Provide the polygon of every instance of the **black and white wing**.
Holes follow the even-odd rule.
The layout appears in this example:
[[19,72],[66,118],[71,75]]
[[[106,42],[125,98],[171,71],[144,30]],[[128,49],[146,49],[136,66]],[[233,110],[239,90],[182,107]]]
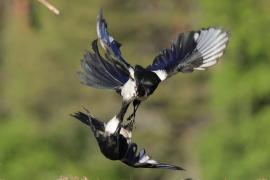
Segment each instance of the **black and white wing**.
[[98,38],[102,47],[103,47],[107,55],[110,56],[115,63],[117,63],[127,70],[128,70],[133,67],[131,67],[122,56],[120,51],[121,43],[120,43],[113,38],[109,33],[107,28],[107,24],[105,19],[104,19],[102,10],[101,10],[98,15],[97,18],[97,32]]
[[198,31],[193,31],[182,33],[178,36],[176,40],[171,43],[171,48],[165,49],[156,57],[151,65],[146,68],[156,73],[162,81],[175,74],[178,72],[191,72],[195,70],[204,70],[209,67],[217,63],[218,59],[223,55],[225,49],[226,49],[229,37],[227,32],[217,28],[210,28],[206,29],[202,29]]
[[100,55],[97,44],[97,40],[92,41],[92,48],[94,52],[94,53],[90,52],[86,52],[84,55],[83,59],[81,60],[81,64],[82,72],[80,72],[80,75],[82,83],[92,87],[98,88],[109,89],[118,90],[128,81],[129,77],[129,72],[124,69],[116,64],[115,64],[110,61],[105,59]]
[[174,170],[184,170],[184,169],[178,166],[169,164],[163,163],[158,162],[152,159],[151,158],[151,157],[147,155],[144,149],[140,150],[140,151],[137,156],[137,153],[136,155],[137,150],[137,146],[135,143],[131,143],[128,151],[124,159],[122,159],[122,162],[130,166],[137,168],[158,168]]

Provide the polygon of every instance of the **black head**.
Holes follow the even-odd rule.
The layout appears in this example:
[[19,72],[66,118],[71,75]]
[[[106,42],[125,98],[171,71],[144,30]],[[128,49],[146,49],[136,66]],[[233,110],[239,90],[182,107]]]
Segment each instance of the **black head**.
[[160,82],[160,80],[156,74],[151,71],[147,70],[142,67],[138,65],[136,65],[135,68],[135,72],[134,74],[136,81],[138,89],[138,95],[141,97],[146,96],[146,97],[152,94],[157,87]]

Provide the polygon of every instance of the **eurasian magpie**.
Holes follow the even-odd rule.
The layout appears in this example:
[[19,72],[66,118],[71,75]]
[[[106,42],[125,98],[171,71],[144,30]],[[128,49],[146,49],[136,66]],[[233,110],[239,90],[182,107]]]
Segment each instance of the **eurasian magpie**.
[[87,114],[82,112],[78,112],[72,115],[74,117],[79,120],[83,123],[90,127],[99,145],[100,150],[105,157],[111,160],[119,160],[131,167],[140,168],[159,168],[175,170],[185,170],[178,166],[158,162],[150,158],[146,153],[144,149],[140,150],[137,154],[137,144],[131,141],[133,125],[132,121],[125,125],[122,125],[122,120],[118,118],[120,116],[114,116],[111,120],[106,123],[100,121],[94,117],[86,109]]
[[107,25],[102,12],[101,10],[97,18],[97,31],[98,39],[101,45],[105,50],[105,58],[100,55],[97,44],[97,40],[92,41],[92,48],[94,52],[86,52],[81,62],[82,72],[80,73],[82,83],[92,87],[114,90],[123,97],[122,108],[127,108],[132,101],[134,109],[132,114],[128,118],[128,120],[135,119],[135,114],[140,103],[153,93],[159,84],[159,83],[180,72],[185,73],[192,72],[195,70],[204,70],[216,64],[219,58],[223,55],[227,45],[229,37],[227,32],[221,29],[212,27],[195,31],[180,33],[174,41],[172,41],[170,48],[162,50],[154,59],[152,64],[145,68],[139,65],[132,66],[122,57],[120,49],[121,45],[118,41],[114,40],[107,30]]

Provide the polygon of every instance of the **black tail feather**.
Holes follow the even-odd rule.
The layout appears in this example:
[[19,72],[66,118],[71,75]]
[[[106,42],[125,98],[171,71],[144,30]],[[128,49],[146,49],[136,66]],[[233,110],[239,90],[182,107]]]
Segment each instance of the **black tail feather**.
[[80,112],[77,112],[73,114],[71,114],[71,116],[77,119],[83,123],[91,127],[93,131],[97,130],[101,131],[105,131],[105,123],[98,120],[92,116],[88,110],[84,108],[87,113],[86,115],[85,113],[78,111]]
[[76,113],[70,115],[73,117],[85,124],[89,126],[91,125],[90,118],[89,116],[84,113],[80,112],[76,112]]

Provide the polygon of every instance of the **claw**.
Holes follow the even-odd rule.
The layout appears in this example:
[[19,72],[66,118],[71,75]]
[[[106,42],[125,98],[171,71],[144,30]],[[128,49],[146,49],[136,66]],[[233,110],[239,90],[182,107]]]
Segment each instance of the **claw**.
[[126,119],[129,121],[134,117],[134,113],[133,113]]
[[124,128],[130,131],[134,131],[132,130],[136,127],[134,126],[135,124],[135,119],[132,119],[129,123],[124,126]]

